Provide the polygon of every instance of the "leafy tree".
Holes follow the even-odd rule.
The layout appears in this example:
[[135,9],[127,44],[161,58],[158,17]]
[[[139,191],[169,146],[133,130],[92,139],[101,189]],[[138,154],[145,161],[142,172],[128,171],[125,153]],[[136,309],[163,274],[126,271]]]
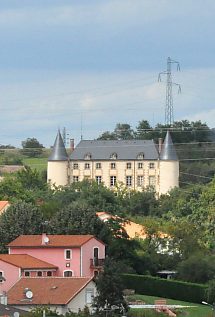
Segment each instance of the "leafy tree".
[[143,120],[139,121],[137,128],[136,126],[135,138],[137,139],[141,139],[148,140],[153,139],[153,133],[152,128],[147,120]]
[[213,279],[209,281],[208,286],[206,293],[207,301],[208,302],[211,304],[214,304],[215,300],[215,279]]
[[44,220],[42,214],[38,208],[29,203],[22,202],[18,202],[7,209],[4,213],[0,215],[0,247],[2,252],[6,251],[6,245],[11,241],[20,235],[25,234],[38,234],[42,233],[43,223]]
[[23,146],[22,154],[26,155],[30,157],[38,157],[41,153],[42,155],[42,149],[45,147],[35,138],[28,138],[24,141],[22,141],[22,148]]
[[121,274],[120,267],[117,262],[110,258],[107,258],[105,262],[104,269],[99,275],[96,281],[96,285],[98,293],[94,300],[94,304],[98,312],[102,310],[105,316],[105,310],[112,310],[114,306],[118,307],[120,311],[121,308],[127,309],[127,305],[123,296],[123,286],[122,281],[120,275]]
[[116,134],[113,132],[106,131],[102,133],[98,138],[98,140],[116,140],[117,138]]
[[130,125],[126,123],[117,123],[115,128],[114,131],[115,134],[118,140],[125,140],[132,139],[134,138],[134,134],[133,130],[132,130]]
[[21,170],[17,172],[17,179],[21,184],[24,188],[31,189],[36,189],[34,188],[41,189],[45,189],[47,185],[46,184],[42,178],[40,174],[36,169],[32,169],[28,166],[25,166],[24,169]]

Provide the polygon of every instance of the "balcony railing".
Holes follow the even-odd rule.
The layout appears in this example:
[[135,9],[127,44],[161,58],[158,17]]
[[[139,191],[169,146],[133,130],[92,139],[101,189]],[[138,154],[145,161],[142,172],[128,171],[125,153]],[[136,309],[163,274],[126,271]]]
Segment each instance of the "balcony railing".
[[103,267],[104,265],[104,263],[105,259],[93,258],[95,259],[90,259],[90,267],[92,268],[96,268]]

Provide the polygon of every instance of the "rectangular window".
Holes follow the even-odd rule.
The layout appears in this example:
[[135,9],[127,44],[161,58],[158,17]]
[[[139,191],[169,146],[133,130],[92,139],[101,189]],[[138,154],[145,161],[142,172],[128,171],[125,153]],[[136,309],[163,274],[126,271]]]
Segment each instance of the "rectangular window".
[[110,186],[115,186],[116,184],[116,176],[110,176]]
[[137,185],[138,187],[142,187],[144,184],[144,176],[140,175],[138,176],[137,177]]
[[101,163],[96,163],[96,169],[101,169]]
[[38,277],[42,277],[42,271],[38,271],[37,274]]
[[3,271],[0,271],[0,283],[3,283],[4,281],[4,276]]
[[149,163],[149,169],[154,169],[155,167],[155,163]]
[[73,176],[73,182],[78,182],[79,180],[79,176]]
[[155,185],[155,176],[149,176],[149,186],[150,186],[154,187]]
[[85,295],[86,300],[86,304],[91,304],[93,302],[94,294],[94,290],[92,289],[86,289],[86,294],[85,292],[86,297]]
[[132,176],[126,176],[126,186],[132,186]]
[[85,163],[85,169],[90,169],[90,163]]
[[126,165],[127,169],[131,169],[131,163],[127,163]]
[[25,271],[24,274],[25,277],[29,277],[30,276],[30,272],[29,271]]
[[138,165],[138,169],[142,169],[143,167],[143,163],[140,163],[139,161]]
[[73,169],[78,169],[78,163],[74,163],[73,165]]
[[111,163],[110,165],[111,169],[115,169],[116,167],[116,163]]
[[101,184],[102,180],[102,176],[96,176],[95,179],[97,183],[97,184]]
[[68,249],[66,250],[65,251],[65,258],[66,260],[70,260],[72,256],[72,251]]

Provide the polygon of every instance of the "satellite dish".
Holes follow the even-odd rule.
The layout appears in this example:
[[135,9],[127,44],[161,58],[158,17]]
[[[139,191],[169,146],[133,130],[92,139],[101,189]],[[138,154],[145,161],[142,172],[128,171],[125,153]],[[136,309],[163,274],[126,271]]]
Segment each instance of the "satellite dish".
[[46,245],[49,241],[49,239],[46,235],[46,237],[44,237],[44,243],[46,243]]
[[26,295],[26,298],[31,299],[33,296],[33,292],[29,290],[28,290],[25,295]]

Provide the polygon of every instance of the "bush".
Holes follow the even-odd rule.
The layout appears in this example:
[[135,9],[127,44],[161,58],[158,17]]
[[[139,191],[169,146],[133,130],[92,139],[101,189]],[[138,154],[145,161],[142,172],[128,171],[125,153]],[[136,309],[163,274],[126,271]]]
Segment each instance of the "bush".
[[168,280],[156,277],[141,275],[127,274],[123,274],[122,276],[125,287],[131,289],[135,289],[135,293],[142,294],[167,298],[197,303],[201,303],[205,299],[205,295],[207,286],[202,284],[197,284],[179,281],[173,280]]

